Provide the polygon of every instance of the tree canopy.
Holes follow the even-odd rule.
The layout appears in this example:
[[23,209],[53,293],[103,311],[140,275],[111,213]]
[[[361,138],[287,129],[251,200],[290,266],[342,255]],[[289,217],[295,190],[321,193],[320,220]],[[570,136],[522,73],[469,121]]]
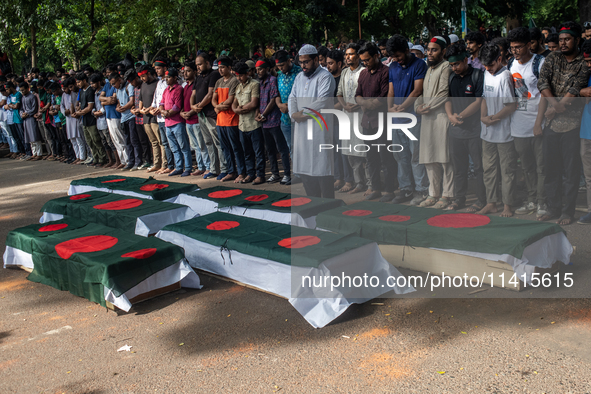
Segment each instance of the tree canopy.
[[[45,70],[59,67],[78,68],[82,63],[96,67],[121,60],[126,53],[144,56],[149,62],[157,55],[186,54],[213,47],[217,53],[226,46],[234,53],[248,58],[254,46],[273,43],[287,46],[293,42],[325,43],[358,38],[358,2],[353,0],[225,0],[3,0],[0,4],[0,52],[7,52],[17,72],[35,65]],[[359,9],[363,39],[379,39],[400,33],[412,38],[455,30],[460,32],[461,0],[361,0]],[[467,0],[468,28],[475,29],[481,24],[497,26],[500,30],[507,18],[516,19],[526,26],[532,17],[539,26],[555,26],[565,20],[578,20],[580,4],[573,0],[511,0],[500,2],[481,0]]]

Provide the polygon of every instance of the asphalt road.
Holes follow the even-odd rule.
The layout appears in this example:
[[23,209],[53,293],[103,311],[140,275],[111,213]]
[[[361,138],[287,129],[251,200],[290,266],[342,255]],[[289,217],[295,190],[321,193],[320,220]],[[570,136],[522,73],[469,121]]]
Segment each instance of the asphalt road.
[[[284,299],[201,275],[203,290],[181,290],[139,304],[128,313],[116,313],[65,292],[27,281],[27,273],[17,269],[0,270],[0,392],[5,393],[256,393],[449,393],[484,392],[507,393],[591,393],[591,311],[590,286],[591,226],[566,225],[569,240],[578,248],[570,264],[560,271],[575,273],[575,287],[567,291],[562,288],[539,289],[517,293],[497,288],[453,300],[423,291],[420,298],[389,298],[353,306],[329,326],[314,330]],[[26,162],[1,159],[0,164],[0,246],[4,251],[6,234],[12,229],[39,221],[41,206],[49,199],[65,195],[71,179],[117,172],[51,162]],[[202,188],[217,185],[215,180],[176,178],[176,182],[198,182]],[[116,352],[122,345],[131,345],[131,352]],[[360,200],[362,196],[340,196],[351,202]],[[274,190],[286,189],[275,184],[264,188]],[[580,208],[584,207],[584,195],[580,195]]]

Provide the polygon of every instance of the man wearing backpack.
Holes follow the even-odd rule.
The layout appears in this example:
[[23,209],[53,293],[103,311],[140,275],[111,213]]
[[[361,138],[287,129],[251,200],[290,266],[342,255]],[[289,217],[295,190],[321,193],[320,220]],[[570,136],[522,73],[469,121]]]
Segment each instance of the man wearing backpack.
[[518,27],[509,32],[508,39],[514,58],[508,64],[508,68],[513,78],[516,96],[518,100],[518,106],[511,119],[511,134],[514,139],[514,145],[520,159],[525,179],[528,195],[527,201],[514,212],[518,214],[527,214],[537,211],[537,218],[547,214],[547,208],[545,203],[543,142],[542,133],[542,117],[537,117],[541,94],[537,87],[539,72],[544,61],[544,56],[532,53],[529,44],[531,40],[530,31],[524,27]]
[[474,171],[476,179],[476,194],[477,200],[468,208],[468,212],[478,212],[486,205],[486,191],[483,180],[482,147],[480,117],[480,113],[484,81],[484,72],[468,64],[469,55],[465,45],[458,42],[451,45],[446,51],[446,57],[452,70],[449,79],[449,93],[450,99],[445,104],[445,109],[450,122],[449,133],[449,140],[450,154],[454,170],[454,200],[446,209],[451,210],[464,209],[468,187],[469,159],[471,157],[474,164]]

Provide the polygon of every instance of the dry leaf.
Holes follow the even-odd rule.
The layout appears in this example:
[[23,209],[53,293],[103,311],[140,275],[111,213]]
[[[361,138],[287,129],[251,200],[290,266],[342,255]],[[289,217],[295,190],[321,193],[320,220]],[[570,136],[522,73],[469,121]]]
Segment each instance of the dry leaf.
[[437,373],[442,375],[446,373],[445,371],[437,371]]
[[183,346],[184,344],[185,343],[180,343],[179,346]]

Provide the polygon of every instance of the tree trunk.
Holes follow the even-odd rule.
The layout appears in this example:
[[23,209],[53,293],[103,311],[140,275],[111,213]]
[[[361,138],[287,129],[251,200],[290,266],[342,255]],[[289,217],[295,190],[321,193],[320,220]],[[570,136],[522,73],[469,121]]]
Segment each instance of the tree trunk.
[[587,0],[578,0],[578,5],[581,24],[588,21],[591,21],[591,3]]
[[144,43],[143,46],[143,58],[144,62],[148,63],[149,58],[149,54],[147,46],[148,45]]
[[30,28],[31,38],[31,59],[32,67],[37,67],[37,61],[36,40],[36,28],[33,24]]
[[15,72],[14,66],[14,62],[12,52],[10,51],[8,51],[7,54],[10,65],[10,72],[13,73]]

